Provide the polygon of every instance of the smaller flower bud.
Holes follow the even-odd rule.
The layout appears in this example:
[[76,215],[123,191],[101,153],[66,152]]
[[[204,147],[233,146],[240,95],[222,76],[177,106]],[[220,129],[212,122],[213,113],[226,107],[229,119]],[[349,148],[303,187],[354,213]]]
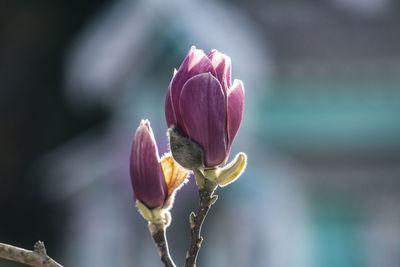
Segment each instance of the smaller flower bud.
[[131,180],[133,188],[135,201],[138,200],[150,209],[162,206],[167,197],[167,187],[160,163],[156,141],[155,141],[153,132],[150,126],[150,122],[146,120],[142,120],[134,136],[130,161],[130,170]]
[[160,159],[158,155],[157,145],[149,122],[146,120],[142,121],[135,134],[131,154],[130,170],[135,202],[140,212],[145,219],[153,223],[161,223],[168,226],[171,220],[169,210],[172,206],[175,193],[184,183],[188,175],[188,171],[181,167],[173,160],[171,155],[167,154]]

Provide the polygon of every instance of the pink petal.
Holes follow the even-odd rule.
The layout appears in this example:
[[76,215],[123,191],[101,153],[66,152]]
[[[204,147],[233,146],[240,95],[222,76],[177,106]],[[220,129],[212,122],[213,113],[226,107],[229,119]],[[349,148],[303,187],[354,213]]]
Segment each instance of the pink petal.
[[229,145],[229,150],[238,131],[243,118],[244,104],[244,88],[243,83],[239,80],[235,80],[232,86],[228,92],[228,98],[227,121],[227,125]]
[[184,127],[189,138],[198,143],[203,148],[205,165],[208,167],[214,167],[225,163],[227,156],[226,108],[226,100],[225,95],[219,81],[211,73],[203,73],[195,76],[187,81],[183,88],[180,99],[180,106],[183,119]]
[[167,188],[159,159],[157,147],[152,130],[148,121],[142,121],[135,134],[131,151],[130,168],[130,173],[134,194],[134,198],[139,200],[151,209],[163,205],[167,195]]
[[[211,62],[202,50],[196,49],[193,45],[189,51],[186,57],[178,70],[171,82],[170,88],[171,92],[171,101],[173,112],[175,115],[176,120],[175,123],[177,124],[178,128],[182,128],[181,113],[179,106],[179,98],[184,85],[190,78],[198,74],[203,73],[207,73],[209,72],[216,77],[216,73],[214,68]],[[172,125],[168,125],[169,127]]]
[[211,61],[216,71],[218,80],[220,81],[223,86],[223,88],[225,92],[230,88],[231,82],[231,58],[226,55],[217,51],[217,50],[213,49],[209,54],[208,57]]

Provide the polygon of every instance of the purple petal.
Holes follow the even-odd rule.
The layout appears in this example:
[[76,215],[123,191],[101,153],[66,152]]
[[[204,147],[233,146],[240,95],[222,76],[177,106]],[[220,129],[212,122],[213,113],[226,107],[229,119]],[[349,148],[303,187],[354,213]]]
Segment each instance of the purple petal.
[[225,92],[230,88],[231,82],[231,59],[226,55],[217,51],[218,50],[212,49],[208,56],[208,57],[211,61],[216,71],[218,80],[220,81],[223,86],[223,88]]
[[203,148],[205,165],[208,167],[214,167],[225,163],[227,156],[227,143],[226,120],[226,112],[227,108],[225,95],[219,81],[211,73],[204,73],[195,76],[187,81],[183,88],[180,99],[180,106],[183,119],[184,127],[189,138],[195,141]]
[[142,121],[135,134],[131,151],[130,168],[130,173],[134,194],[134,198],[139,200],[151,209],[163,205],[167,195],[167,188],[159,159],[157,147],[152,130],[148,121]]
[[[189,51],[186,57],[178,70],[171,82],[170,88],[171,94],[171,101],[173,112],[175,115],[177,127],[182,128],[181,112],[179,106],[179,98],[183,87],[186,82],[192,77],[198,74],[203,73],[207,73],[209,72],[216,77],[216,73],[214,68],[209,59],[202,50],[196,49],[193,45]],[[170,123],[168,126],[171,127]]]
[[228,98],[227,121],[228,139],[229,143],[229,150],[238,131],[243,117],[244,105],[244,88],[243,83],[239,80],[235,80],[232,86],[228,92]]

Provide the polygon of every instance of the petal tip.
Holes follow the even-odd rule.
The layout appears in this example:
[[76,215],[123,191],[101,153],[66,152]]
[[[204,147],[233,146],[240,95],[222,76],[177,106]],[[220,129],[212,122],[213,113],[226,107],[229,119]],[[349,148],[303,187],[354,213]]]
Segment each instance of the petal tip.
[[150,125],[150,121],[147,119],[142,119],[138,128],[139,131],[139,129],[144,127],[145,128],[150,132],[152,132],[151,126]]
[[235,89],[240,88],[244,95],[245,90],[244,89],[244,85],[242,81],[238,79],[234,79],[234,81],[231,87],[229,88],[228,93],[228,94],[235,90]]

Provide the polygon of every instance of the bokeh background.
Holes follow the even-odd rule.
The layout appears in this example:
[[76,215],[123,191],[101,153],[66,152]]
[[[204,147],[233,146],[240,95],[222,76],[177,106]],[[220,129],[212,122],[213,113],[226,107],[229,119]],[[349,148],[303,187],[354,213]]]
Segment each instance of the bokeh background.
[[[101,0],[23,0],[0,3],[0,241],[30,249],[38,239],[45,241],[49,255],[66,266],[82,267],[137,266],[162,266],[143,219],[134,206],[128,170],[129,151],[134,131],[142,118],[149,118],[162,153],[167,151],[166,124],[164,120],[164,97],[174,68],[178,68],[191,44],[207,51],[215,48],[229,55],[233,65],[233,77],[244,81],[246,93],[244,121],[233,146],[231,158],[239,151],[247,152],[249,159],[247,170],[237,182],[217,192],[220,197],[208,216],[203,233],[205,239],[198,261],[199,266],[329,267],[400,267],[400,4],[394,0],[227,0],[223,1]],[[197,194],[195,184],[192,178],[179,192],[172,212],[173,222],[168,231],[171,252],[178,266],[182,266],[189,240],[188,213],[197,208]],[[0,259],[0,266],[23,266]]]

